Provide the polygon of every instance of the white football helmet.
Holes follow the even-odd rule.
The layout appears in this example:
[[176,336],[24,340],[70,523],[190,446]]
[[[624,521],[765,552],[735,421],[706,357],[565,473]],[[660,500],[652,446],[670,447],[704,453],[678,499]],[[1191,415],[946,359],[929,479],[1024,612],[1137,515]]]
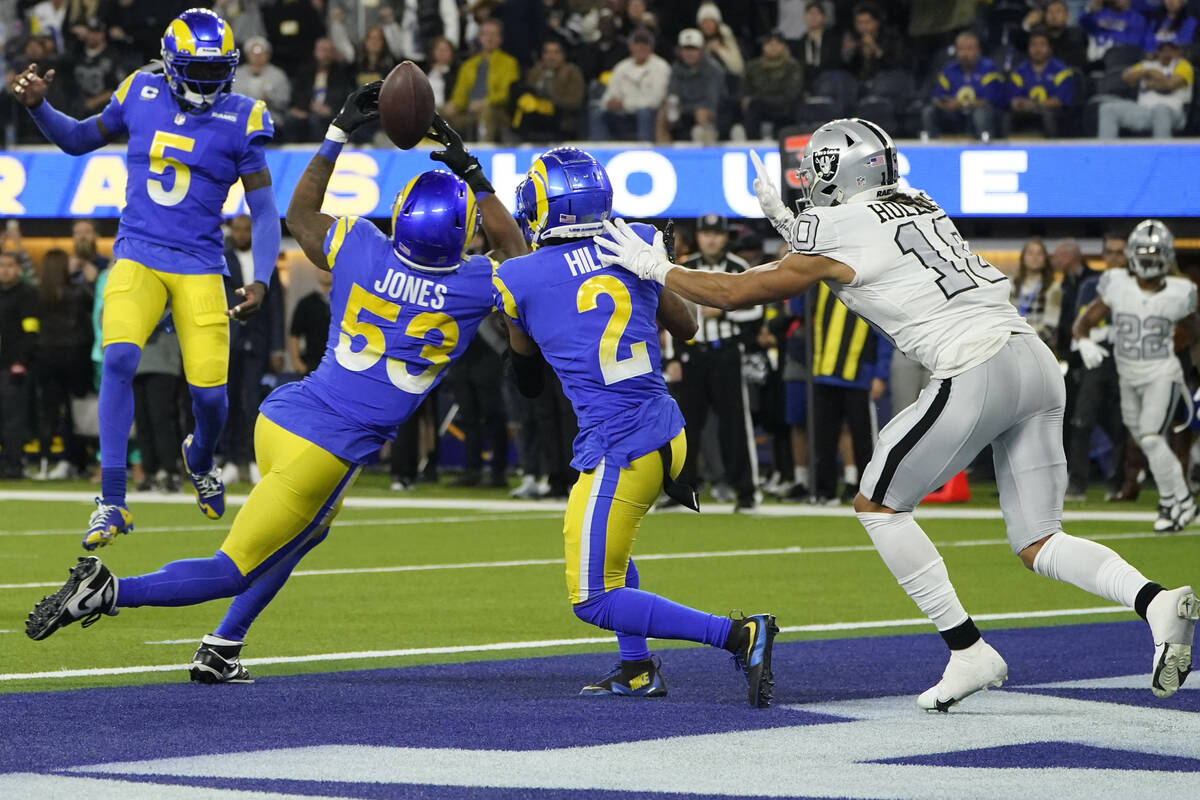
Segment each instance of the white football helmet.
[[818,206],[832,206],[852,202],[863,202],[889,197],[896,191],[899,179],[897,149],[891,137],[873,122],[857,118],[835,120],[823,125],[811,136],[802,158],[799,177],[809,202]]
[[1129,269],[1135,276],[1145,279],[1159,278],[1173,271],[1176,263],[1175,258],[1174,237],[1164,223],[1155,219],[1147,219],[1137,225],[1127,240],[1126,253]]

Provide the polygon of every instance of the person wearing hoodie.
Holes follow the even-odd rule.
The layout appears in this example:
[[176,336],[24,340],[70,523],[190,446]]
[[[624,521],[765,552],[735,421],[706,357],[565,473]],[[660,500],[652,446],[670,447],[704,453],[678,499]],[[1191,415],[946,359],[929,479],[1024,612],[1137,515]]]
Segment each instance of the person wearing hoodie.
[[761,139],[763,123],[770,123],[776,131],[793,123],[804,84],[802,66],[790,53],[781,31],[773,31],[762,41],[762,55],[749,62],[746,68],[743,89],[742,107],[744,112],[743,119],[748,139]]

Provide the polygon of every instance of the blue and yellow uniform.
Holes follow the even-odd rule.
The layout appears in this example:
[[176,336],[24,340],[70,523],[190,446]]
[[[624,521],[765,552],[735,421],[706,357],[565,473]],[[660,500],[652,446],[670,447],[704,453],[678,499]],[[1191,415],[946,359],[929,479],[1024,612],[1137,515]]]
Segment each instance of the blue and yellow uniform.
[[141,348],[157,323],[169,297],[177,328],[188,382],[199,387],[218,386],[226,382],[229,333],[222,276],[225,271],[221,210],[230,189],[241,177],[267,168],[263,144],[273,136],[273,125],[264,103],[236,93],[223,94],[208,111],[197,114],[183,112],[162,73],[136,72],[124,79],[99,117],[111,135],[128,134],[126,201],[114,246],[114,261],[104,293],[103,345],[128,342]]
[[1020,64],[1010,76],[1011,98],[1026,97],[1038,104],[1044,103],[1048,99],[1058,99],[1064,107],[1071,104],[1073,94],[1073,81],[1074,71],[1063,62],[1055,58],[1050,58],[1040,71],[1034,69],[1032,62],[1027,60]]
[[1001,107],[1006,99],[1004,78],[990,59],[981,58],[970,72],[966,72],[958,61],[950,61],[938,75],[933,92],[934,99],[953,98],[962,104],[972,104],[978,100],[985,100],[994,107]]
[[255,432],[255,451],[262,479],[237,517],[221,549],[245,575],[254,578],[289,553],[324,532],[363,465],[371,459],[444,376],[445,367],[464,351],[492,306],[492,261],[484,256],[470,256],[453,272],[437,273],[410,268],[394,254],[391,240],[368,220],[344,216],[329,229],[324,247],[333,277],[330,299],[331,321],[325,356],[318,368],[304,380],[279,387],[263,402]]
[[[686,453],[683,418],[661,375],[656,315],[661,287],[618,268],[603,266],[592,238],[545,246],[528,255],[504,262],[495,275],[496,305],[516,327],[530,335],[558,376],[578,418],[580,431],[574,443],[573,465],[582,474],[571,492],[565,522],[568,594],[575,605],[625,584],[627,567],[640,520],[663,489],[663,460],[658,451],[669,443],[672,478],[680,472]],[[646,241],[653,241],[654,229],[644,225],[633,226]]]

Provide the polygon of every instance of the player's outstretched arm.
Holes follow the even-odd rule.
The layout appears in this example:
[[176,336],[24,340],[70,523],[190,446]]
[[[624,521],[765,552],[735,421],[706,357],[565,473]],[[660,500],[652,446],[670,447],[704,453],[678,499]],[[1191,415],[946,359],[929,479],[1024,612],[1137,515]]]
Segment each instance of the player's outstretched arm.
[[696,305],[684,299],[670,289],[664,288],[660,295],[657,313],[657,320],[671,335],[678,339],[686,340],[692,338],[698,330],[697,311]]
[[1092,369],[1098,367],[1107,355],[1107,351],[1089,337],[1092,329],[1109,315],[1110,309],[1102,299],[1098,298],[1093,301],[1079,318],[1073,327],[1074,340],[1071,349],[1078,351],[1085,368]]
[[645,279],[655,280],[685,298],[701,305],[731,310],[794,297],[804,292],[819,280],[827,279],[849,284],[855,277],[854,271],[846,264],[824,257],[791,252],[780,261],[765,264],[738,274],[709,272],[680,268],[670,262],[662,247],[660,233],[653,245],[646,243],[622,220],[605,222],[607,234],[594,240],[603,249],[599,256],[605,264],[617,265]]
[[369,83],[351,92],[327,130],[325,139],[298,182],[288,208],[286,220],[289,231],[312,263],[320,269],[331,270],[324,249],[324,239],[335,220],[331,216],[321,213],[320,209],[338,156],[349,137],[356,129],[379,116],[378,106],[379,92],[382,85],[382,80]]
[[96,149],[108,143],[114,137],[101,120],[100,114],[81,121],[69,116],[53,108],[44,98],[56,74],[52,68],[43,76],[39,76],[36,62],[28,66],[25,71],[15,77],[9,89],[14,97],[27,108],[35,123],[48,140],[70,155],[80,155]]

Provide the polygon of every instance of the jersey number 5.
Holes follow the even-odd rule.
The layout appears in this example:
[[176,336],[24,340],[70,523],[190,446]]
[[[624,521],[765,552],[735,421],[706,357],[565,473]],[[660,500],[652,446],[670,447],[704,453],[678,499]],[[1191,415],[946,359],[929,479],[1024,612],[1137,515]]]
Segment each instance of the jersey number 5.
[[[335,353],[337,362],[346,369],[357,372],[365,371],[376,364],[382,358],[386,358],[386,372],[390,382],[403,392],[419,395],[428,391],[441,371],[450,363],[450,354],[459,341],[459,327],[453,318],[441,312],[422,312],[413,317],[405,329],[405,334],[423,343],[420,357],[431,364],[417,375],[409,373],[407,364],[400,359],[385,356],[386,342],[383,330],[378,326],[360,318],[363,311],[391,322],[397,320],[401,308],[398,304],[382,299],[354,283],[348,300]],[[441,344],[430,344],[425,338],[433,330],[440,332]],[[365,339],[365,345],[359,350],[353,350],[354,340],[359,337]]]
[[151,143],[149,154],[149,169],[151,173],[164,176],[169,167],[173,172],[173,182],[170,190],[165,189],[163,182],[152,178],[147,178],[147,190],[151,199],[160,206],[168,207],[175,206],[183,200],[190,185],[190,170],[187,165],[176,159],[165,155],[167,148],[191,153],[196,141],[189,137],[157,130]]
[[650,372],[652,368],[647,349],[647,343],[642,341],[635,342],[630,345],[630,357],[623,359],[617,358],[618,346],[632,315],[632,300],[627,287],[616,277],[609,275],[600,275],[585,280],[577,292],[577,309],[580,314],[598,309],[597,297],[602,294],[607,295],[612,299],[613,309],[603,332],[599,348],[599,364],[605,384],[609,385]]

